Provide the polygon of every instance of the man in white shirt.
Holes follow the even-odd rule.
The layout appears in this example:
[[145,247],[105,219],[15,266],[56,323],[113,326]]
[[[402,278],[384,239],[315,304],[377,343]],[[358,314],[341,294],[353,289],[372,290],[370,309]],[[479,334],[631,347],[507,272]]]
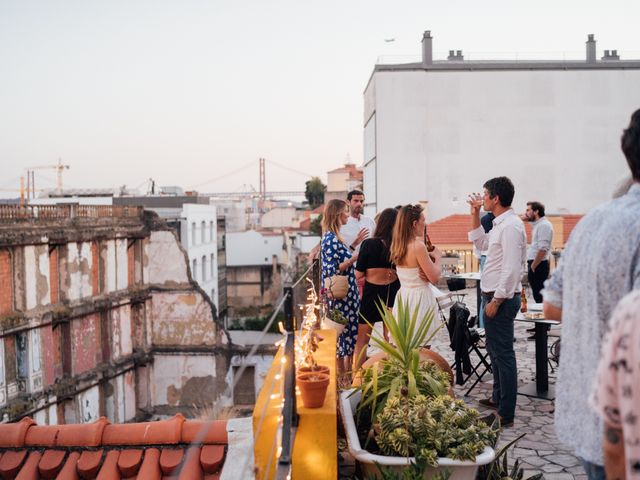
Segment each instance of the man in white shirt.
[[344,240],[345,244],[349,247],[351,251],[356,251],[363,240],[371,237],[375,230],[375,222],[370,218],[363,215],[365,197],[362,191],[358,190],[353,190],[348,193],[347,198],[350,210],[350,214],[346,224],[341,227],[340,232]]
[[[479,401],[482,405],[497,409],[502,426],[507,427],[513,424],[515,412],[517,391],[517,369],[516,358],[513,346],[514,330],[514,320],[520,308],[521,296],[521,281],[526,255],[526,235],[523,223],[511,207],[515,191],[512,183],[508,177],[497,177],[487,181],[484,185],[484,192],[482,196],[478,194],[470,195],[468,202],[471,208],[472,229],[469,233],[469,239],[479,251],[487,251],[487,258],[481,276],[482,304],[484,316],[487,350],[491,359],[494,379],[492,397]],[[480,223],[480,208],[494,214],[493,228],[486,234]],[[492,414],[483,419],[488,423],[492,423],[496,416]]]
[[553,236],[553,227],[551,223],[545,216],[545,209],[544,205],[536,201],[527,202],[527,208],[525,216],[532,226],[532,242],[527,251],[528,279],[536,303],[542,303],[543,299],[541,291],[549,275],[550,268],[549,263],[551,252],[551,247]]
[[[347,198],[350,210],[350,214],[346,224],[342,225],[340,231],[345,243],[351,251],[357,253],[362,242],[373,235],[375,230],[375,222],[370,218],[362,215],[365,197],[363,192],[359,190],[353,190],[348,193]],[[364,277],[357,280],[358,291],[362,297],[365,279]]]

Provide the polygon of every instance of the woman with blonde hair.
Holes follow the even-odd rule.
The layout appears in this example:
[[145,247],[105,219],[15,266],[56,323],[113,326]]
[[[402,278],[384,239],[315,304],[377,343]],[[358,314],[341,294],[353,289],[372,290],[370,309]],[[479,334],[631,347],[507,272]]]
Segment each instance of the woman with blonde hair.
[[[400,282],[400,288],[394,308],[394,314],[397,314],[398,304],[401,300],[407,306],[412,314],[417,307],[418,319],[422,319],[430,311],[434,312],[437,307],[435,298],[429,284],[434,284],[440,279],[441,273],[440,259],[442,254],[438,248],[428,253],[425,243],[425,234],[426,222],[422,205],[405,205],[400,210],[394,228],[390,252],[392,261],[396,266],[396,272]],[[435,320],[426,338],[436,329]]]
[[326,292],[329,309],[338,311],[349,321],[337,341],[338,373],[343,374],[349,369],[356,342],[356,338],[358,330],[358,314],[360,306],[360,299],[356,282],[354,265],[357,259],[344,242],[340,232],[340,227],[348,222],[348,204],[342,200],[335,199],[328,202],[323,212],[322,227],[323,234],[321,244],[322,286],[325,285],[325,280],[335,275],[346,275],[348,279],[348,293],[343,299],[332,298],[330,290]]

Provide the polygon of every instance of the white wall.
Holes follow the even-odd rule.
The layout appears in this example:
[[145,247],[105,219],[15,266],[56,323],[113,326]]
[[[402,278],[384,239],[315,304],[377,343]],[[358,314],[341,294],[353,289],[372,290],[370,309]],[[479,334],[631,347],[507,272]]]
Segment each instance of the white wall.
[[255,231],[248,231],[236,233],[228,233],[226,245],[227,267],[243,266],[272,265],[272,255],[278,255],[278,263],[283,263],[285,253],[282,247],[284,242],[282,235],[270,236],[263,235]]
[[[181,217],[184,224],[182,231],[186,230],[187,234],[182,236],[181,243],[186,250],[189,258],[189,265],[193,266],[193,260],[197,259],[197,271],[192,271],[193,278],[207,294],[218,310],[219,300],[217,238],[217,210],[215,205],[191,204],[184,204]],[[202,261],[203,255],[206,260],[205,276],[203,278]],[[202,235],[202,221],[205,221],[204,242]],[[193,237],[193,222],[196,226],[196,235]],[[213,269],[210,261],[213,255]],[[213,230],[210,229],[213,224]]]
[[[628,124],[631,113],[640,106],[640,70],[569,70],[523,71],[410,71],[376,72],[365,94],[365,105],[375,105],[375,168],[365,170],[365,191],[369,190],[372,180],[376,178],[376,211],[399,204],[428,200],[430,220],[468,211],[465,201],[467,193],[480,191],[485,180],[500,175],[509,176],[516,186],[515,208],[520,211],[530,199],[544,202],[549,212],[583,213],[609,198],[617,182],[629,172],[619,146],[620,133]],[[370,126],[365,132],[365,160],[372,157]]]

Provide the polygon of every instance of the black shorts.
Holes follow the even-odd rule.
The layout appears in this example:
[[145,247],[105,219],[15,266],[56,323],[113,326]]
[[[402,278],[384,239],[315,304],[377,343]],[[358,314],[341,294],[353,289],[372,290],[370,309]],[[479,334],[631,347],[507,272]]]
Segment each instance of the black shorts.
[[397,280],[387,285],[378,285],[365,282],[363,290],[363,295],[361,299],[360,312],[358,319],[359,324],[366,324],[367,322],[373,324],[383,320],[378,309],[381,301],[389,307],[393,307],[395,298],[400,286],[400,281]]

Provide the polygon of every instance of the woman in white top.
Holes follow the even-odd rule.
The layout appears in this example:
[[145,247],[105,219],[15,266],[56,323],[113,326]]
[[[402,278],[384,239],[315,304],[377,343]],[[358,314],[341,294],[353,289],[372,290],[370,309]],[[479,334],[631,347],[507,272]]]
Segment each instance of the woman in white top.
[[426,338],[429,339],[432,333],[438,327],[435,318],[436,301],[428,283],[435,284],[441,277],[441,252],[436,248],[428,253],[423,237],[425,230],[425,216],[421,205],[405,205],[400,209],[394,228],[390,252],[392,261],[396,266],[397,275],[401,284],[394,307],[394,314],[397,314],[398,305],[400,301],[407,305],[412,315],[417,306],[419,320],[423,319],[430,310],[434,315],[432,325]]

